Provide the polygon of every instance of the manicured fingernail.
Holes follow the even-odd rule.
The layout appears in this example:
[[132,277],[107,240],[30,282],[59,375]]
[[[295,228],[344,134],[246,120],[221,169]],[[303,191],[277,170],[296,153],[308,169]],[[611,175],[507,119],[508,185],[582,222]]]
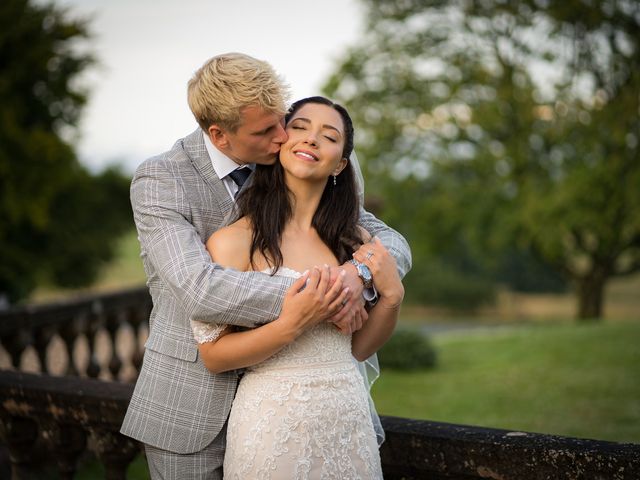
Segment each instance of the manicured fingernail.
[[309,270],[308,269],[306,270],[302,273],[302,276],[304,276],[308,274]]
[[340,274],[340,275],[344,277],[346,275],[346,271],[343,269],[341,269]]

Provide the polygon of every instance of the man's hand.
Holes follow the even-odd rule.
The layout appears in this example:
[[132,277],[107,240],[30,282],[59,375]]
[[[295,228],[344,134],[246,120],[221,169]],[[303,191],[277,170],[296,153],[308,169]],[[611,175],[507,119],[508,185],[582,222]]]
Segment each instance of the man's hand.
[[350,295],[348,299],[339,312],[329,318],[330,322],[334,323],[340,332],[346,335],[350,335],[361,328],[368,318],[368,314],[365,308],[365,303],[362,295],[363,289],[363,284],[357,273],[355,266],[349,262],[341,266],[332,268],[331,275],[331,281],[338,277],[340,271],[344,269],[343,286],[349,287]]
[[391,306],[399,306],[404,297],[404,288],[397,270],[396,260],[389,252],[378,238],[374,237],[372,241],[360,247],[353,255],[355,260],[366,265],[369,269],[372,275],[374,285],[387,307]]

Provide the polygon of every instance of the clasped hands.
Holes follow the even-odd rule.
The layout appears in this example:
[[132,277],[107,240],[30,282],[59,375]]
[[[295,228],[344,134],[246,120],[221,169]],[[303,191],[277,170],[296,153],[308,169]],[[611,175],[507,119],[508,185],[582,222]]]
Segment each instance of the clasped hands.
[[[297,312],[303,329],[323,321],[332,322],[341,333],[348,335],[360,330],[368,318],[363,292],[363,284],[354,265],[348,262],[338,267],[330,267],[326,265],[306,271],[291,287],[285,298],[283,310]],[[355,259],[368,265],[373,275],[377,288],[376,274],[381,273],[384,277],[392,267],[395,272],[395,262],[378,238],[374,238],[372,242],[366,243],[359,248],[354,254]],[[379,259],[383,260],[381,266]]]
[[362,297],[363,285],[353,265],[345,265],[338,267],[330,267],[326,265],[308,270],[292,285],[285,296],[282,311],[281,317],[295,319],[296,330],[300,333],[310,327],[324,321],[332,322],[340,332],[347,335],[359,330],[368,316],[364,306],[364,301]]

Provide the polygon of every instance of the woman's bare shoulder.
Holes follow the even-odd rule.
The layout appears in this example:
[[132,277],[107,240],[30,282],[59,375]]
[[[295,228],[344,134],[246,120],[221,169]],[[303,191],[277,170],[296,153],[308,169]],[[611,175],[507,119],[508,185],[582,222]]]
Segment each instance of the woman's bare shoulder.
[[249,258],[252,233],[249,221],[243,217],[237,221],[214,232],[209,238],[206,243],[206,248],[214,262],[226,267],[232,268],[243,271],[248,270],[250,265]]

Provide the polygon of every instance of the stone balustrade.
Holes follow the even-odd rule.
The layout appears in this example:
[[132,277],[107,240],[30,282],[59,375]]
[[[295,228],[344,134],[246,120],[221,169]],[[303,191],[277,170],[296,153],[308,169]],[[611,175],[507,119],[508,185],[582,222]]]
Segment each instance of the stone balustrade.
[[[40,305],[31,305],[0,312],[0,343],[11,366],[17,370],[28,370],[61,375],[131,381],[135,379],[142,362],[143,349],[141,340],[148,327],[148,320],[152,304],[150,296],[146,287],[107,294],[92,295]],[[124,329],[130,334],[130,348],[124,359],[118,347],[120,335]],[[24,368],[24,357],[28,349],[36,352],[38,367]],[[108,357],[102,363],[97,356],[100,345],[108,347]],[[52,367],[60,364],[62,356],[66,360],[65,364],[54,373]],[[126,362],[130,373],[123,379],[123,367]],[[77,353],[80,342],[85,346],[83,353]],[[0,367],[7,368],[0,361]]]

